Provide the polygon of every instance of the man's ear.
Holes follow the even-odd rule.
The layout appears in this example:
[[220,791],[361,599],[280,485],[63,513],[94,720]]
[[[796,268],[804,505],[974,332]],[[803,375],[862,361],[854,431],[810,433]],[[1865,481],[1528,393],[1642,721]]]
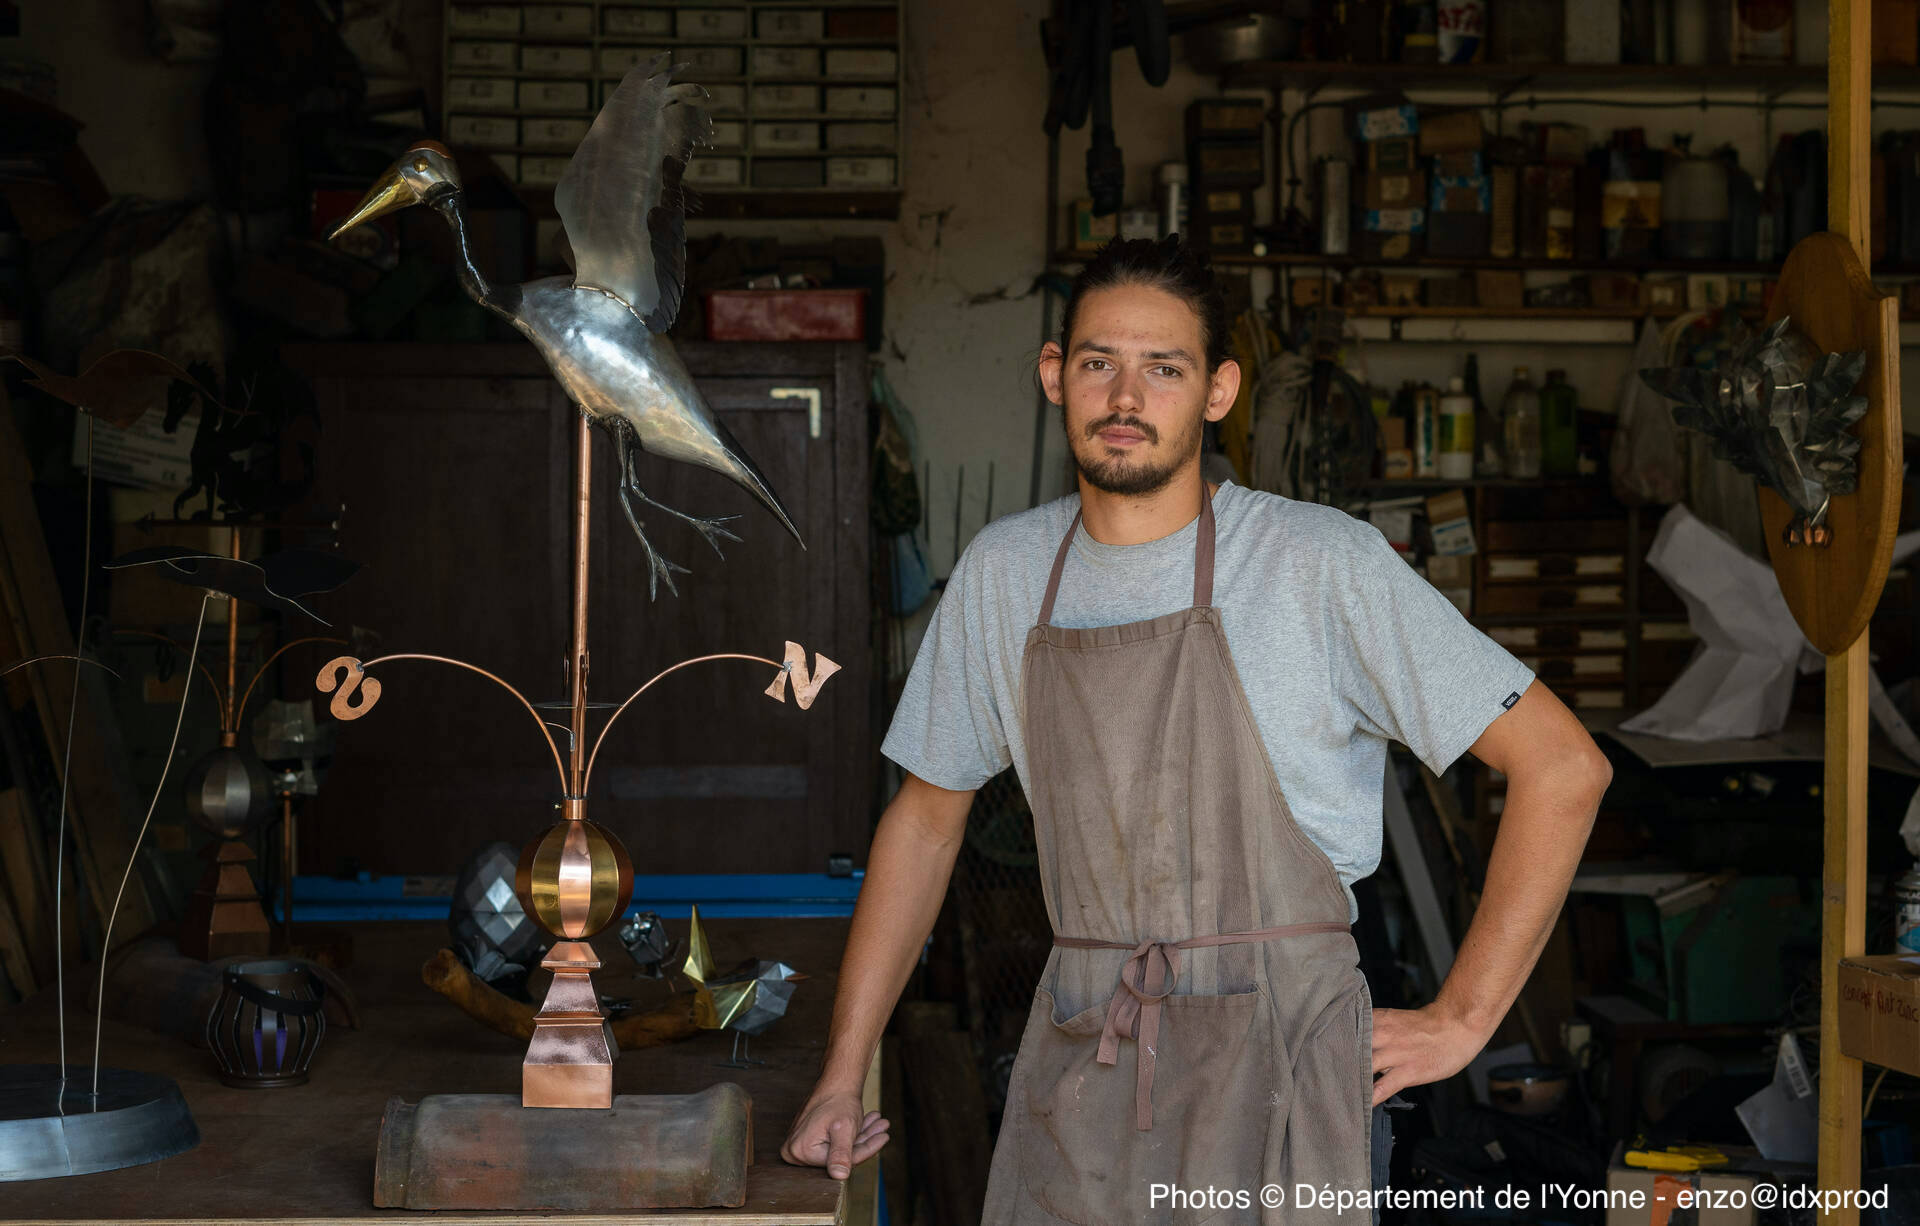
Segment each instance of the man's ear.
[[1064,404],[1063,376],[1064,368],[1064,356],[1059,344],[1053,341],[1043,343],[1037,367],[1042,388],[1049,401],[1056,405]]
[[1209,421],[1220,421],[1230,411],[1238,395],[1241,382],[1241,369],[1234,359],[1226,359],[1211,375],[1205,419]]

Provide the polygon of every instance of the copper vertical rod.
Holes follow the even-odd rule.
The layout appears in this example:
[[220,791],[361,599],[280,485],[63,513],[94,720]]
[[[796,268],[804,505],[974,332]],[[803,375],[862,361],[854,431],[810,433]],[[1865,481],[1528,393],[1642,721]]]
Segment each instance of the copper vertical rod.
[[[235,742],[238,734],[236,703],[238,689],[237,668],[239,599],[229,595],[227,603],[227,631],[226,684],[223,703],[226,726],[222,728],[222,745],[231,747]],[[237,561],[241,558],[241,536],[238,524],[230,525],[230,556]]]
[[586,413],[578,413],[576,431],[577,470],[574,506],[574,566],[572,592],[572,635],[569,676],[571,695],[571,744],[569,754],[569,795],[581,796],[584,776],[588,656],[588,603],[592,424]]

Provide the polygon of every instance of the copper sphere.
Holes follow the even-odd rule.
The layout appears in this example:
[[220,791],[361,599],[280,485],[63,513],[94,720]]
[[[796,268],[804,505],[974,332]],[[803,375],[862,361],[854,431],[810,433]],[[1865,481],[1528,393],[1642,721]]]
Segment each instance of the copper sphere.
[[624,912],[631,898],[633,883],[632,862],[616,837],[584,818],[561,820],[523,850],[516,873],[515,889],[525,912],[551,934],[567,940],[586,940],[606,928]]
[[210,834],[230,840],[242,838],[273,808],[274,792],[269,772],[257,756],[232,745],[213,749],[190,768],[185,779],[186,805],[191,819]]

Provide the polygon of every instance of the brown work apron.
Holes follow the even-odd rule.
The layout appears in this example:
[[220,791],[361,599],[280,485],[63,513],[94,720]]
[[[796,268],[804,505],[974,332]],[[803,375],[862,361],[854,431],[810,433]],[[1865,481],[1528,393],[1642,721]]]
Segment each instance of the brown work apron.
[[[1049,624],[1079,514],[1054,560],[1039,618],[1025,644],[1022,685],[1030,794],[1045,901],[1055,937],[1013,1069],[986,1197],[986,1223],[1286,1222],[1366,1222],[1367,1212],[1298,1206],[1296,1184],[1351,1194],[1369,1189],[1372,1009],[1347,921],[1348,902],[1331,862],[1293,821],[1235,670],[1212,594],[1215,517],[1203,484],[1192,608],[1144,621],[1089,630]],[[1229,1192],[1190,1209],[1153,1197],[1154,1185]],[[1272,1183],[1285,1191],[1280,1208],[1263,1207],[1259,1189]]]

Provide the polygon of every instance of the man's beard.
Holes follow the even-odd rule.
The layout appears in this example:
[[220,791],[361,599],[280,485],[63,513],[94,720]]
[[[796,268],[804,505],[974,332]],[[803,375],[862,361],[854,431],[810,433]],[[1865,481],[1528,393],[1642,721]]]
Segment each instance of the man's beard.
[[1155,427],[1141,419],[1115,413],[1095,421],[1085,428],[1080,439],[1069,438],[1069,448],[1079,473],[1095,488],[1112,495],[1135,497],[1152,494],[1169,485],[1180,470],[1198,454],[1201,446],[1204,417],[1196,417],[1190,431],[1175,443],[1164,460],[1157,463],[1122,454],[1117,456],[1104,454],[1109,448],[1096,437],[1100,431],[1117,426],[1139,431],[1149,444],[1158,444],[1159,434]]

